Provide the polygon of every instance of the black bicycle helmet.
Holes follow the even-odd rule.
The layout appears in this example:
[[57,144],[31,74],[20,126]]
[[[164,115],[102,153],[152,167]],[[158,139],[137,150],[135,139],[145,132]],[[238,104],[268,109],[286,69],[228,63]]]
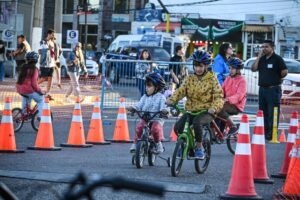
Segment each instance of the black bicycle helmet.
[[211,60],[211,56],[206,52],[204,51],[200,51],[198,50],[194,52],[192,56],[192,60],[195,62],[200,63],[204,63],[202,64],[208,65],[210,64],[212,59]]
[[28,62],[38,62],[39,56],[39,54],[38,53],[34,51],[29,51],[31,52],[26,53],[25,57]]
[[233,67],[235,69],[243,69],[244,65],[242,61],[238,58],[232,57],[234,58],[230,58],[227,62],[227,65]]
[[166,84],[165,81],[162,76],[158,73],[153,73],[146,75],[146,83],[150,81],[152,82],[157,89],[157,93],[159,91],[161,91],[165,88]]

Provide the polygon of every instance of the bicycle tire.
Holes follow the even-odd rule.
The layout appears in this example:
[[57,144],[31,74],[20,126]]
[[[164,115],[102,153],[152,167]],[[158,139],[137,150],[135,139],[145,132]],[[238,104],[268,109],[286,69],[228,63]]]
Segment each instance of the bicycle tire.
[[132,157],[131,161],[132,165],[135,165],[135,159],[136,161],[135,156],[136,155],[132,155]]
[[149,166],[154,166],[155,164],[156,158],[156,154],[152,152],[154,151],[152,150],[155,150],[155,144],[152,142],[150,142],[150,146],[148,152],[148,162]]
[[[32,128],[37,132],[38,130],[39,125],[39,121],[37,120],[38,114],[38,109],[34,114],[31,121]],[[51,121],[53,121],[53,115],[51,111]]]
[[136,150],[135,159],[136,159],[135,163],[137,168],[142,168],[144,164],[144,162],[146,155],[147,149],[147,145],[145,141],[141,140],[137,142]]
[[[184,148],[186,148],[186,142],[184,140],[180,139],[179,139],[176,144],[173,154],[171,162],[171,175],[175,177],[179,175],[184,159],[184,154],[183,156]],[[181,156],[179,157],[178,158],[178,153]],[[179,153],[177,152],[182,151]],[[178,164],[177,162],[178,160]]]
[[[196,172],[200,174],[203,174],[207,169],[210,161],[211,153],[211,143],[208,138],[204,138],[204,141],[203,139],[202,143],[204,150],[205,154],[205,158],[203,160],[197,159],[195,159],[194,163]],[[201,164],[202,162],[202,166]]]
[[235,155],[235,149],[237,141],[237,133],[233,134],[229,134],[226,140],[227,146],[228,149],[231,154]]
[[22,119],[22,109],[20,108],[13,108],[12,110],[12,114],[13,122],[14,132],[16,132],[20,131],[24,123],[24,121]]

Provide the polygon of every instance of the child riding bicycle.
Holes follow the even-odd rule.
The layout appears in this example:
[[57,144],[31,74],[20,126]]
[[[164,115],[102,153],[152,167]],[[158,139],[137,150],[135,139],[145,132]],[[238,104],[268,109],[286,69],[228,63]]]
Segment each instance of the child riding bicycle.
[[[157,73],[152,73],[145,76],[146,93],[142,96],[140,100],[136,105],[132,107],[132,106],[128,107],[128,111],[133,112],[136,110],[146,112],[157,112],[161,111],[163,114],[167,114],[168,112],[165,105],[166,99],[162,93],[165,86],[165,82],[161,75]],[[150,131],[156,145],[156,149],[157,153],[161,153],[164,151],[163,146],[161,142],[163,134],[163,119],[156,117],[152,121],[152,125]],[[135,137],[134,142],[130,148],[130,152],[134,152],[136,148],[137,139],[141,138],[142,133],[145,122],[144,120],[141,120],[136,127],[136,133]]]
[[[222,89],[218,81],[213,72],[208,71],[208,67],[211,62],[211,57],[207,52],[201,51],[197,51],[192,55],[194,74],[189,76],[167,101],[167,105],[174,105],[178,103],[178,101],[185,97],[187,98],[185,108],[187,112],[177,121],[174,127],[174,132],[178,135],[183,132],[186,119],[189,117],[192,124],[193,124],[196,142],[195,158],[200,159],[204,159],[205,155],[203,150],[202,141],[202,126],[210,123],[214,119],[214,115],[220,111],[224,103],[223,98],[223,94]],[[208,111],[195,116],[189,114],[188,112],[199,112],[207,110]]]
[[23,96],[22,101],[22,109],[24,113],[27,102],[30,105],[32,99],[37,103],[38,107],[38,116],[41,117],[44,101],[44,94],[38,84],[38,79],[39,71],[37,67],[36,68],[36,64],[38,61],[39,55],[38,53],[34,51],[29,51],[25,56],[27,63],[23,65],[23,66],[17,80],[16,88],[18,93]]
[[224,93],[225,103],[222,109],[218,115],[219,116],[225,119],[226,119],[230,126],[230,130],[229,130],[228,134],[233,134],[237,133],[238,129],[238,128],[230,118],[230,115],[236,115],[241,112],[243,112],[245,106],[246,100],[247,87],[246,86],[246,81],[242,75],[240,70],[243,69],[243,64],[241,60],[237,58],[232,58],[228,60],[227,64],[230,68],[230,76],[226,78],[223,84],[222,88]]

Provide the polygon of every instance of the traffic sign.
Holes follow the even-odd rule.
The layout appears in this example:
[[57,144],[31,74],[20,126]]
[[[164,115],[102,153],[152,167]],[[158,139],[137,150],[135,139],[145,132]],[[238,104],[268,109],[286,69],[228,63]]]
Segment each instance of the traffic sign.
[[73,44],[78,42],[78,30],[67,30],[67,43],[69,44]]
[[6,29],[2,32],[2,40],[8,42],[12,42],[14,38],[14,31]]

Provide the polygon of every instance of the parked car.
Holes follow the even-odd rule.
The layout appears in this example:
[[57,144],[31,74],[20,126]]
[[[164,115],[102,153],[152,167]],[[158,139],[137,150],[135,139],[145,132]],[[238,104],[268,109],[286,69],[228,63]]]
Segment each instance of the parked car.
[[[287,97],[292,97],[296,96],[300,94],[300,63],[295,60],[291,59],[284,58],[285,63],[287,66],[288,70],[288,74],[283,80],[282,87],[282,91],[286,98]],[[242,74],[245,78],[247,82],[247,94],[256,95],[258,95],[259,88],[258,83],[258,72],[253,72],[251,71],[251,67],[255,61],[256,58],[249,58],[244,64],[244,69],[242,70]]]
[[[106,59],[115,60],[138,60],[139,57],[143,49],[148,49],[151,55],[152,60],[155,61],[164,61],[169,62],[170,60],[170,55],[166,50],[161,47],[153,46],[131,45],[127,46],[124,46],[120,49],[119,53],[109,53],[104,56]],[[136,63],[134,62],[128,63],[130,62],[117,62],[109,61],[107,62],[106,71],[106,76],[111,78],[110,79],[114,82],[119,82],[120,78],[123,77],[134,78],[136,74],[135,75],[135,71]],[[166,75],[168,74],[167,69],[168,69],[168,65],[160,65],[156,67],[160,68],[159,69],[163,70]]]
[[[88,59],[86,59],[86,66],[88,73],[89,76],[98,76],[99,72],[99,65],[95,61]],[[60,65],[62,65],[61,72],[63,78],[63,74],[65,78],[66,75],[67,77],[67,59],[68,59],[70,55],[71,49],[63,49],[63,51],[62,55],[60,59],[61,63],[65,63]],[[64,66],[66,67],[63,67]]]

